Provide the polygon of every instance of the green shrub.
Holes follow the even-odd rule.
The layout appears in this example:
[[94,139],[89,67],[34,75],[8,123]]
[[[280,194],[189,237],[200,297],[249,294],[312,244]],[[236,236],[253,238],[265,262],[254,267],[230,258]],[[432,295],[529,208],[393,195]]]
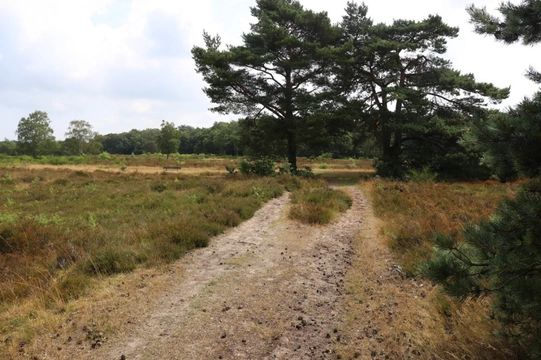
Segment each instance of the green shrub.
[[250,161],[244,160],[239,164],[239,169],[242,175],[246,175],[253,174],[261,176],[272,176],[276,174],[275,166],[276,167],[275,163],[272,159],[266,158],[255,160]]
[[68,159],[66,157],[62,156],[55,156],[53,157],[45,158],[46,163],[53,165],[65,165],[69,163]]
[[311,167],[307,166],[306,166],[302,169],[297,169],[297,171],[295,175],[307,178],[315,178],[315,175],[312,170]]
[[328,153],[324,153],[319,156],[318,157],[318,158],[323,159],[331,159],[333,158],[333,154],[329,152]]
[[426,166],[421,169],[422,170],[417,170],[413,169],[409,171],[409,174],[408,179],[414,182],[431,182],[435,181],[438,176],[438,174],[430,169],[430,167]]
[[155,183],[151,185],[151,190],[157,192],[161,193],[162,192],[166,191],[168,188],[168,184],[163,182],[158,182],[160,183]]
[[318,163],[318,168],[321,169],[328,169],[329,167],[330,166],[326,163],[320,163],[319,165]]
[[[14,223],[17,219],[17,214],[11,213],[2,213],[4,214],[0,214],[0,224],[5,223]],[[0,242],[2,242],[3,241],[0,237]],[[1,244],[0,246],[1,248]]]
[[0,180],[2,183],[10,185],[14,184],[14,180],[11,174],[9,173],[4,173],[0,179]]
[[107,152],[103,152],[98,155],[98,157],[101,161],[102,160],[108,161],[112,159],[111,154],[110,154]]
[[291,165],[289,162],[286,162],[282,164],[279,169],[279,174],[284,174],[291,175],[293,172]]

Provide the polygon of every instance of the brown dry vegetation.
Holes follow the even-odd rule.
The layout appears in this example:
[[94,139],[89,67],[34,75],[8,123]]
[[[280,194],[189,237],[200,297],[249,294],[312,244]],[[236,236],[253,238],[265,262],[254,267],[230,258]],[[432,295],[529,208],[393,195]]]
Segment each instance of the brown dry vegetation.
[[[2,346],[0,357],[18,358],[37,336],[42,340],[52,333],[69,334],[71,328],[86,329],[87,342],[100,343],[127,324],[137,323],[138,318],[116,319],[109,314],[137,303],[139,308],[148,307],[150,294],[162,292],[166,283],[148,279],[161,279],[170,267],[167,263],[177,258],[190,248],[205,245],[209,237],[249,217],[266,200],[281,193],[285,188],[311,187],[287,177],[268,180],[226,175],[225,166],[237,166],[234,159],[209,160],[195,159],[178,172],[163,173],[162,164],[157,158],[147,162],[134,160],[121,172],[117,163],[108,164],[54,166],[55,172],[46,164],[26,164],[24,168],[9,166],[0,169],[0,230],[2,239],[11,239],[0,244],[0,339]],[[345,278],[342,325],[331,338],[341,359],[519,359],[520,355],[503,340],[493,335],[498,326],[490,317],[490,298],[460,303],[442,294],[439,288],[416,276],[416,265],[430,254],[432,247],[431,238],[436,232],[458,234],[465,223],[490,216],[501,199],[515,195],[517,184],[500,184],[495,182],[442,184],[372,180],[359,182],[360,187],[371,200],[364,203],[363,228],[353,243],[352,265]],[[325,179],[335,184],[353,184],[373,173],[368,162],[356,162],[354,168],[351,160],[301,159],[300,166],[310,166]],[[304,209],[327,196],[319,194],[316,201],[310,198],[319,191],[308,190],[297,194]],[[191,229],[191,244],[177,244],[177,233]],[[294,211],[292,215],[308,221],[310,212]],[[202,216],[205,220],[197,228],[198,220],[185,214]],[[339,201],[336,211],[344,210]],[[371,206],[379,220],[374,219]]]
[[[116,155],[104,153],[99,155],[65,156],[45,156],[38,158],[34,158],[27,156],[8,156],[0,154],[0,165],[5,166],[29,166],[42,165],[71,168],[75,166],[89,166],[98,169],[111,171],[126,170],[132,171],[136,169],[142,170],[149,168],[160,171],[165,166],[180,166],[187,169],[206,169],[224,172],[225,166],[238,167],[243,157],[217,157],[210,155],[189,155],[173,154],[168,158],[164,155],[157,154],[133,155]],[[324,171],[341,169],[342,170],[349,170],[373,172],[372,161],[364,159],[332,159],[304,158],[300,157],[298,161],[298,168],[310,167],[314,170],[318,169]]]
[[[435,232],[448,233],[459,233],[464,224],[490,216],[502,198],[513,196],[518,184],[500,184],[495,182],[446,184],[442,183],[408,183],[375,180],[361,183],[361,188],[370,198],[379,221],[378,225],[369,225],[379,228],[379,235],[371,239],[363,238],[363,231],[356,244],[354,265],[348,276],[348,295],[345,300],[348,316],[345,323],[352,333],[357,333],[352,342],[362,342],[365,337],[370,336],[369,344],[373,347],[372,357],[380,359],[390,358],[455,359],[521,359],[520,353],[503,339],[495,336],[498,325],[491,317],[490,298],[475,300],[469,299],[461,303],[441,293],[440,288],[433,286],[425,280],[415,276],[415,270],[418,263],[428,256],[433,245],[430,241]],[[343,346],[346,358],[355,357],[355,347]],[[399,272],[395,264],[403,266],[404,274]]]
[[105,276],[133,271],[137,267],[160,266],[178,258],[191,249],[206,246],[210,238],[250,217],[266,201],[281,194],[286,189],[300,186],[299,180],[286,176],[269,179],[260,179],[222,175],[222,177],[188,176],[177,173],[148,174],[94,171],[8,168],[0,170],[0,218],[0,335],[6,347],[16,348],[30,341],[37,325],[45,318],[42,314],[64,312],[71,302],[90,293]]

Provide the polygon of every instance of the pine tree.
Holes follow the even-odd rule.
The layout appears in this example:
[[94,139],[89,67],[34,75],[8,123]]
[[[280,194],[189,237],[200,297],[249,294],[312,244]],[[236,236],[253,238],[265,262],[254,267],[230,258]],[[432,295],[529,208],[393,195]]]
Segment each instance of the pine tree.
[[[495,170],[501,181],[515,180],[519,174],[529,177],[541,176],[541,91],[528,98],[524,99],[521,103],[505,112],[497,113],[492,113],[486,118],[478,119],[474,124],[473,132],[474,136],[473,141],[486,152],[488,162]],[[509,2],[501,4],[498,9],[504,19],[491,15],[486,8],[477,8],[473,5],[469,6],[467,10],[477,33],[491,35],[496,39],[507,44],[521,42],[525,45],[533,45],[541,41],[541,0],[526,0],[517,6]],[[531,66],[526,74],[529,79],[541,84],[541,74]]]
[[328,86],[333,60],[339,51],[336,46],[339,35],[338,27],[332,25],[326,12],[317,13],[303,8],[299,2],[291,0],[258,0],[250,12],[256,19],[249,33],[242,35],[243,45],[230,47],[221,51],[221,38],[204,33],[205,48],[195,46],[191,51],[198,71],[208,85],[204,90],[213,103],[218,105],[210,110],[224,114],[231,113],[247,116],[239,122],[244,143],[251,148],[252,153],[282,156],[286,156],[293,170],[296,171],[296,157],[300,146],[308,146],[321,140],[330,132],[343,129],[348,117],[330,116],[340,103],[334,101],[336,97]]
[[509,44],[520,41],[525,45],[531,45],[541,41],[541,1],[537,0],[524,0],[519,6],[510,2],[502,2],[497,10],[503,15],[503,20],[490,14],[485,7],[481,8],[477,8],[473,4],[468,7],[467,10],[475,27],[475,31],[480,34],[486,34],[494,36],[495,39]]
[[361,124],[369,134],[375,134],[380,144],[382,154],[377,171],[385,176],[401,176],[408,166],[421,168],[427,165],[433,165],[450,154],[457,155],[464,152],[458,143],[467,120],[489,101],[498,102],[508,96],[508,89],[499,89],[490,84],[476,82],[472,74],[464,74],[452,68],[450,61],[444,59],[441,55],[445,54],[447,40],[458,36],[458,29],[445,24],[440,16],[430,16],[423,21],[395,20],[391,25],[374,23],[367,16],[368,9],[364,4],[360,6],[349,2],[341,25],[344,41],[351,45],[347,60],[341,64],[343,83],[351,99],[367,105],[365,112],[360,114]]
[[[541,257],[541,182],[537,180],[525,185],[518,192],[516,199],[503,201],[491,219],[465,227],[463,243],[450,236],[438,235],[433,258],[422,266],[422,272],[434,281],[441,284],[447,292],[460,298],[488,295],[494,298],[494,313],[501,323],[503,332],[528,349],[532,359],[541,359]],[[473,129],[474,143],[487,151],[487,158],[503,181],[515,179],[520,171],[525,176],[535,177],[541,175],[541,93],[537,92],[532,99],[526,99],[506,113],[491,112],[488,118],[478,120]],[[502,3],[499,9],[504,17],[503,21],[489,14],[485,8],[479,9],[472,5],[468,9],[477,32],[490,35],[509,44],[521,40],[525,44],[532,44],[541,41],[541,1],[529,0],[519,5]],[[533,80],[541,79],[538,73],[531,69],[527,75]]]

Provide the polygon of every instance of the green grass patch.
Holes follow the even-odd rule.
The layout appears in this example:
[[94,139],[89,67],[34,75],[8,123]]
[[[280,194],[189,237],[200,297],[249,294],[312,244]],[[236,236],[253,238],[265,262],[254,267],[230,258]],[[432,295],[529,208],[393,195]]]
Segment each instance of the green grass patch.
[[310,224],[328,224],[334,217],[337,213],[346,211],[352,204],[352,200],[347,194],[340,190],[336,190],[329,187],[327,183],[323,181],[313,181],[310,187],[300,189],[293,192],[291,196],[292,205],[289,213],[289,217]]

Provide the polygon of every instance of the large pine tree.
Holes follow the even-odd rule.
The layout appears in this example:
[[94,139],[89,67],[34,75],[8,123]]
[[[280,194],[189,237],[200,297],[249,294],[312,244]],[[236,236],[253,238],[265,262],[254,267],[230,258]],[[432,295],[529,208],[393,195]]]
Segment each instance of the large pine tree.
[[333,102],[334,96],[328,85],[332,61],[339,49],[335,46],[339,37],[339,29],[332,25],[326,12],[318,13],[304,9],[299,2],[291,0],[258,0],[250,12],[257,21],[251,25],[251,32],[242,35],[243,44],[239,46],[228,46],[226,50],[221,49],[220,37],[204,33],[205,47],[193,47],[192,52],[197,71],[203,75],[204,81],[209,85],[203,90],[216,106],[210,110],[215,112],[241,114],[247,117],[240,122],[243,137],[254,153],[286,156],[294,172],[299,145],[307,145],[318,141],[334,129],[343,129],[336,124],[347,117],[329,118],[338,103]]
[[447,40],[457,36],[459,29],[445,25],[440,16],[430,16],[423,21],[395,20],[391,25],[374,23],[367,16],[368,7],[349,2],[341,25],[344,41],[351,45],[347,60],[341,63],[343,83],[350,98],[366,105],[367,111],[359,116],[361,124],[370,134],[375,134],[381,148],[382,156],[378,170],[384,175],[399,176],[409,167],[421,167],[435,162],[435,156],[446,157],[457,144],[466,119],[489,101],[497,102],[508,96],[508,89],[499,89],[490,84],[476,82],[472,74],[464,74],[452,68],[450,62],[441,56],[447,51]]

